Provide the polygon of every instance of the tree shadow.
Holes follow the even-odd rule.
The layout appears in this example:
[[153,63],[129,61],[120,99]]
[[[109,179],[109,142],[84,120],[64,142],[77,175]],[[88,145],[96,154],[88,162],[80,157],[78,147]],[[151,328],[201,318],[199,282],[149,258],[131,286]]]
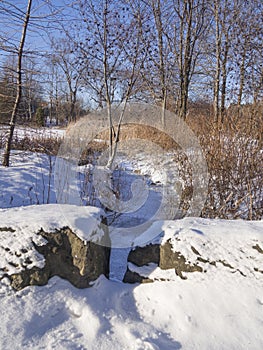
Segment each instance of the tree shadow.
[[63,303],[58,303],[52,307],[45,310],[45,314],[40,314],[36,311],[30,321],[26,324],[25,329],[24,337],[27,339],[34,338],[41,338],[47,333],[53,329],[57,327],[69,319],[69,315],[66,311]]
[[[181,344],[164,331],[157,328],[147,321],[143,320],[138,309],[134,291],[138,286],[138,284],[132,285],[108,280],[102,275],[94,284],[91,288],[85,289],[78,289],[72,286],[68,282],[57,277],[51,279],[49,285],[44,287],[35,287],[34,293],[38,298],[37,293],[41,292],[42,305],[26,324],[24,333],[25,343],[40,344],[47,333],[52,334],[52,330],[56,328],[63,327],[63,323],[70,325],[71,332],[75,333],[70,342],[70,348],[83,349],[89,350],[95,348],[105,350],[105,343],[109,349],[135,349],[150,348],[164,350],[174,350],[181,349]],[[61,331],[61,339],[56,339],[56,344],[65,344],[65,335]],[[50,307],[50,292],[54,295],[54,305]],[[56,295],[63,295],[63,301],[57,302]],[[49,301],[49,307],[45,307],[45,294]],[[54,332],[54,336],[60,334],[59,332]],[[74,306],[69,307],[70,303]],[[26,290],[33,288],[29,287]]]
[[53,185],[53,173],[54,159],[44,154],[16,151],[16,152],[13,156],[15,165],[8,168],[1,167],[0,176],[0,208],[10,208],[16,206],[26,206],[38,204],[56,203],[56,197]]

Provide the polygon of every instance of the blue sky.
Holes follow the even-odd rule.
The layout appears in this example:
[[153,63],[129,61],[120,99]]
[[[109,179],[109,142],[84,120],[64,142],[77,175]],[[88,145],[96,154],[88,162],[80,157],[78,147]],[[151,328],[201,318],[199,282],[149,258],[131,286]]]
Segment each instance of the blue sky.
[[[65,4],[70,3],[72,0],[33,0],[32,6],[31,17],[28,28],[25,47],[30,50],[38,50],[44,52],[48,50],[49,42],[49,36],[59,36],[59,21],[58,19],[62,17],[65,21],[69,21],[69,17],[72,12]],[[0,45],[1,43],[1,36],[4,40],[4,45],[7,46],[18,45],[20,40],[24,16],[27,6],[28,0],[5,0],[0,2],[0,25],[1,29],[0,36]],[[2,58],[7,55],[5,52],[1,50],[0,54]],[[14,11],[15,16],[9,12],[10,9]]]

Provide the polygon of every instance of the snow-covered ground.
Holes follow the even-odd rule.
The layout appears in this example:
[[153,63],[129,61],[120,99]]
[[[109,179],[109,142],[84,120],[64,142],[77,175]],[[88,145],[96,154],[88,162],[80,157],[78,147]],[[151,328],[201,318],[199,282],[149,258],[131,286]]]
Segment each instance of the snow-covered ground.
[[55,203],[56,199],[53,182],[55,159],[54,157],[43,154],[24,151],[12,151],[10,160],[11,166],[7,168],[1,166],[0,175],[0,208],[7,208],[39,204]]
[[[263,222],[230,221],[187,218],[179,221],[156,222],[155,230],[163,229],[163,238],[174,238],[173,248],[179,250],[190,260],[198,252],[204,257],[209,256],[216,260],[222,260],[225,264],[205,264],[206,272],[184,273],[185,280],[176,275],[174,269],[164,271],[150,265],[148,269],[149,276],[160,280],[153,283],[131,285],[109,280],[102,275],[90,289],[78,290],[67,282],[56,277],[51,279],[46,287],[28,287],[18,293],[11,290],[7,278],[2,279],[0,286],[0,310],[1,314],[0,331],[0,349],[99,349],[103,350],[118,349],[158,349],[162,350],[179,349],[262,349],[263,345],[262,331],[263,327],[263,255],[261,249],[263,245]],[[67,212],[66,217],[72,219],[70,225],[76,229],[77,213],[83,217],[88,209],[96,217],[100,212],[95,208],[63,208],[63,215],[59,211],[59,204],[0,210],[1,226],[8,224],[16,229],[17,239],[9,242],[7,232],[2,232],[1,254],[15,253],[22,245],[30,254],[30,237],[37,238],[34,234],[41,227],[48,230],[63,224],[63,216]],[[7,262],[7,258],[3,255],[0,260],[2,265]],[[119,258],[119,264],[127,265],[124,259]],[[8,242],[9,251],[4,251]],[[35,265],[40,262],[36,258]],[[191,245],[195,250],[190,250]]]
[[[182,251],[186,258],[190,260],[196,257],[196,252],[231,265],[232,269],[222,263],[215,265],[204,262],[206,272],[183,273],[187,279],[179,278],[172,269],[163,271],[150,264],[147,272],[150,277],[160,280],[153,283],[131,285],[107,279],[102,275],[95,283],[92,288],[79,290],[66,281],[56,277],[52,278],[45,287],[28,287],[16,293],[12,290],[6,277],[0,280],[0,349],[49,349],[122,350],[219,349],[249,349],[258,350],[263,348],[263,222],[229,221],[189,218],[181,220],[156,223],[156,232],[163,231],[165,236],[174,239],[173,248]],[[12,157],[12,167],[6,168],[0,167],[0,217],[1,221],[0,226],[14,226],[18,235],[17,240],[28,247],[35,232],[40,228],[51,229],[64,223],[63,216],[67,219],[72,218],[69,224],[77,230],[78,211],[80,217],[84,215],[86,209],[82,207],[76,211],[63,208],[61,217],[61,205],[29,206],[33,204],[43,204],[56,201],[53,185],[53,177],[48,156],[14,151]],[[2,263],[6,262],[7,248],[16,250],[16,241],[11,241],[6,231],[1,231],[0,250]],[[116,250],[112,269],[127,268],[126,254]],[[41,256],[32,254],[35,264],[41,264]],[[147,237],[140,237],[135,244],[145,243]],[[153,239],[153,227],[146,233]],[[98,211],[94,207],[93,211],[97,216]],[[21,206],[28,206],[28,208],[17,208]]]
[[[57,127],[51,127],[53,128],[45,127],[39,127],[37,128],[22,126],[17,125],[14,132],[14,139],[33,138],[41,139],[44,138],[62,138],[65,134],[65,129],[64,129]],[[8,126],[2,125],[0,127],[0,139],[6,135],[8,131]]]
[[162,350],[179,349],[246,349],[261,350],[263,345],[262,334],[263,311],[262,286],[252,284],[250,280],[240,277],[212,275],[200,279],[197,273],[185,281],[181,280],[170,282],[157,282],[153,284],[137,285],[122,284],[107,280],[102,276],[90,289],[78,290],[65,281],[55,277],[45,287],[29,287],[17,293],[7,290],[1,294],[1,304],[0,343],[1,349],[50,349],[65,350],[86,349],[117,350],[130,349],[143,350],[158,349]]

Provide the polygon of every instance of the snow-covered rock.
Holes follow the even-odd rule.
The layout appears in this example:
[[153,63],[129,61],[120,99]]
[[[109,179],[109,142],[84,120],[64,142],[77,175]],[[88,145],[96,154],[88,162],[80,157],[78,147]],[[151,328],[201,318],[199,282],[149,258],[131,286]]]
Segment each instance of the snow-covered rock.
[[102,274],[109,276],[110,243],[106,225],[102,224],[102,213],[99,209],[91,207],[81,207],[65,205],[44,205],[0,210],[0,279],[8,277],[14,289],[19,290],[29,285],[45,285],[51,277],[56,275],[68,280],[75,286],[81,288],[88,287]]
[[[240,230],[237,230],[235,221],[217,220],[212,221],[213,226],[211,230],[211,221],[207,219],[202,219],[184,218],[186,219],[175,221],[163,221],[155,222],[142,236],[137,238],[133,243],[134,247],[130,252],[128,258],[128,266],[123,281],[129,283],[138,283],[150,282],[156,280],[173,280],[178,276],[182,279],[187,279],[188,273],[198,272],[205,273],[211,268],[216,275],[219,270],[224,269],[228,273],[235,274],[239,274],[244,277],[259,278],[263,275],[263,236],[258,232],[262,231],[262,222],[238,221]],[[247,233],[242,235],[239,231],[241,230]],[[147,240],[147,236],[156,238]],[[153,232],[160,234],[154,235]]]

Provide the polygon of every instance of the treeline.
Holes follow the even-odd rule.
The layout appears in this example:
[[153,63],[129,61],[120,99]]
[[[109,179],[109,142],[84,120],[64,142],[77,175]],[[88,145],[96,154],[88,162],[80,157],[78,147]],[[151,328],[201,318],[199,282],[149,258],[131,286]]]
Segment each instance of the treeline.
[[[23,70],[23,82],[16,123],[19,124],[29,125],[39,127],[50,125],[66,125],[70,122],[79,118],[79,117],[88,113],[83,100],[76,97],[76,100],[74,104],[74,112],[72,109],[67,92],[62,84],[53,91],[48,89],[51,84],[51,81],[46,82],[42,80],[46,76],[40,71],[36,72],[31,68],[25,67]],[[10,116],[12,112],[16,97],[17,85],[15,74],[15,64],[12,68],[4,64],[0,72],[0,124],[8,125],[10,121]]]
[[[24,0],[19,7],[13,2],[2,0],[0,4],[0,123],[9,123],[9,131],[5,140],[3,165],[8,167],[15,123],[32,123],[41,126],[49,124],[67,124],[94,109],[107,108],[109,123],[109,138],[110,148],[108,165],[111,167],[118,141],[120,128],[112,124],[112,105],[123,102],[138,101],[157,104],[162,107],[162,116],[164,124],[166,109],[174,112],[187,122],[198,137],[207,161],[210,176],[207,200],[201,216],[208,217],[262,219],[263,180],[262,175],[263,96],[263,4],[261,0],[62,0],[57,3],[44,0]],[[39,150],[39,146],[27,139],[17,145],[22,148]],[[43,148],[51,154],[59,148],[59,141],[48,149],[50,141],[43,140]],[[186,172],[185,178],[192,178]],[[186,195],[185,202],[191,200]]]
[[[33,38],[29,33],[26,43],[28,48],[24,51],[22,76],[23,80],[22,93],[18,121],[44,124],[39,115],[44,116],[44,122],[67,123],[78,118],[89,110],[100,108],[124,101],[134,100],[160,104],[164,109],[170,109],[185,119],[194,106],[202,107],[216,123],[223,123],[228,107],[242,109],[244,105],[257,106],[262,104],[263,88],[263,67],[262,63],[263,41],[263,5],[261,0],[246,1],[240,0],[90,0],[65,1],[64,7],[53,5],[42,9],[46,16],[36,11],[47,2],[38,0],[32,2],[33,9],[27,30],[38,34]],[[18,45],[15,41],[11,44],[4,31],[0,41],[0,51],[5,54],[1,60],[0,81],[0,92],[1,122],[8,122],[14,101],[16,88],[16,51]],[[1,7],[2,19],[16,20],[16,30],[22,27],[23,10],[3,0]],[[49,44],[49,50],[38,52],[29,49],[33,40],[39,40],[43,32]],[[47,29],[57,27],[50,34]]]

